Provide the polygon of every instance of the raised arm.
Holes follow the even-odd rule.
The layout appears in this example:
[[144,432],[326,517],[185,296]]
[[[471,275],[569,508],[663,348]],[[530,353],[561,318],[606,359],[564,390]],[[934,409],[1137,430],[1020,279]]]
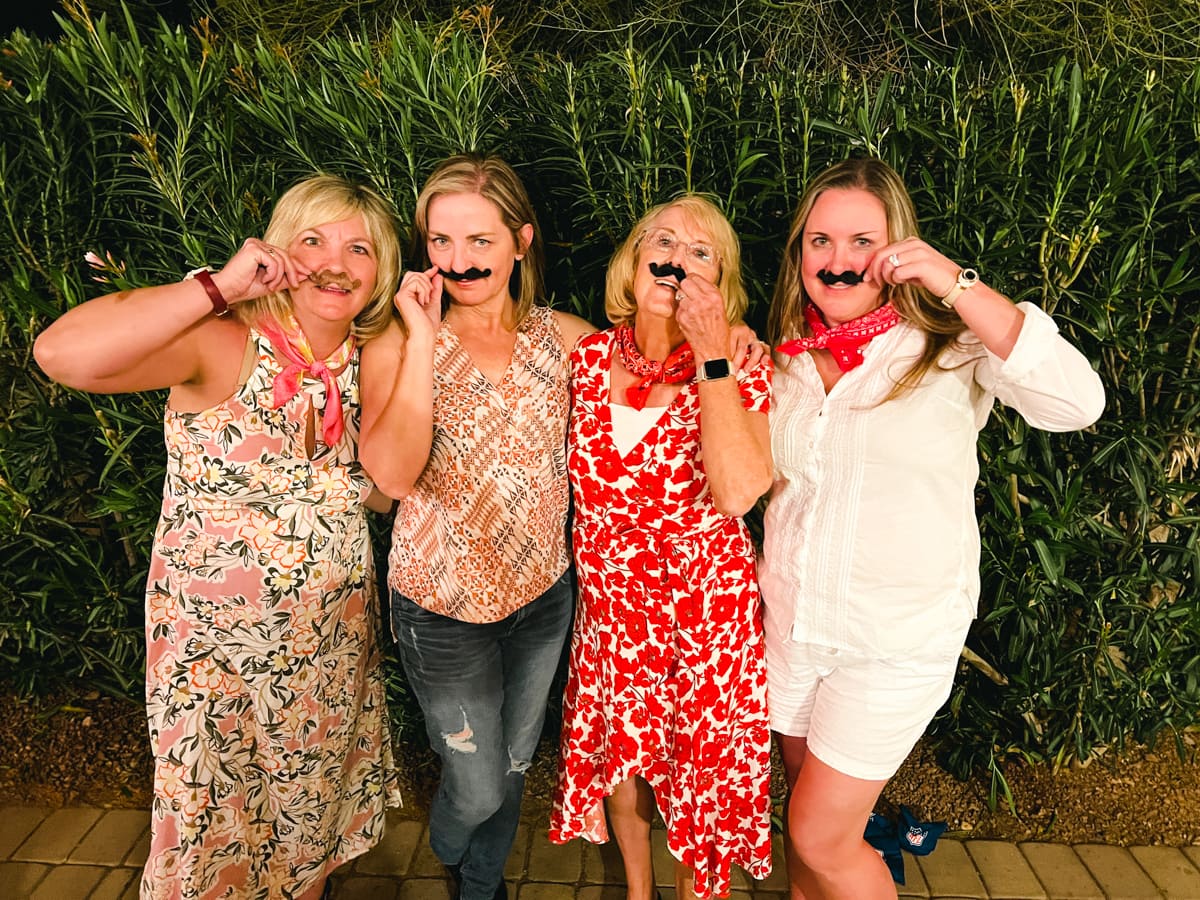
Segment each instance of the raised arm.
[[244,348],[236,335],[245,335],[245,326],[230,318],[216,316],[219,299],[230,305],[295,285],[302,274],[282,250],[271,248],[256,239],[248,239],[223,269],[210,275],[211,287],[199,278],[105,295],[70,309],[40,334],[34,345],[35,360],[49,377],[70,387],[101,393],[141,391],[203,382],[211,378],[214,358],[223,368],[226,356],[239,358]]
[[428,461],[433,439],[433,354],[440,317],[442,277],[434,266],[425,272],[405,272],[394,302],[404,321],[404,329],[394,320],[385,334],[368,342],[361,351],[360,388],[362,411],[358,458],[381,492],[398,500],[408,496]]
[[951,306],[988,352],[1002,362],[978,379],[1003,403],[1016,409],[1033,427],[1059,432],[1083,428],[1095,422],[1102,412],[1105,398],[1102,382],[1085,357],[1059,334],[1057,327],[1045,313],[1030,304],[1016,304],[977,278],[964,277],[962,268],[918,238],[910,238],[879,250],[868,267],[868,276],[889,283],[916,282]]
[[[701,439],[703,462],[716,509],[725,515],[738,516],[745,514],[772,485],[772,468],[767,414],[746,409],[733,368],[729,363],[729,375],[715,380],[701,380],[699,384]],[[698,371],[710,360],[728,360],[730,333],[723,299],[716,286],[694,274],[688,277],[677,309],[677,320],[695,355]]]
[[988,351],[1001,359],[1007,359],[1016,343],[1024,318],[1024,313],[1006,297],[979,279],[960,279],[961,273],[974,271],[962,268],[919,238],[909,238],[883,247],[877,252],[868,267],[868,278],[879,284],[918,284],[953,308]]

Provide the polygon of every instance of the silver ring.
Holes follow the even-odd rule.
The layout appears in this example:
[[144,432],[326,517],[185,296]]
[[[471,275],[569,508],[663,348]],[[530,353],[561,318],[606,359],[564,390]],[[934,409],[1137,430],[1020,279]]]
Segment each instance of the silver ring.
[[677,290],[675,294],[675,300],[678,302],[685,298],[685,293],[681,290]]
[[896,253],[892,253],[888,258],[888,260],[894,268],[899,266],[900,263],[898,255]]
[[274,255],[275,252],[273,248],[267,247],[265,252],[269,255]]

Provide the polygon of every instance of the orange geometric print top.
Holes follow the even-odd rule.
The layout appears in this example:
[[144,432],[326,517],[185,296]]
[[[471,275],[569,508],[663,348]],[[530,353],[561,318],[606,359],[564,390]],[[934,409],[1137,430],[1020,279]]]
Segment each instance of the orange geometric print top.
[[432,612],[467,622],[484,623],[501,620],[544,593],[567,570],[566,521],[569,494],[566,467],[566,432],[569,406],[567,353],[552,310],[535,306],[518,331],[512,360],[500,384],[494,386],[476,367],[447,322],[441,324],[434,351],[434,429],[431,455],[412,493],[398,505],[389,560],[389,587]]

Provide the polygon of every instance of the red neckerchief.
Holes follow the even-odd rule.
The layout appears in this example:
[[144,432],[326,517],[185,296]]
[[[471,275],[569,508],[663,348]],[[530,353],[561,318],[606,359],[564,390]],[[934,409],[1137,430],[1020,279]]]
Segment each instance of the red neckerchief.
[[792,356],[811,349],[829,349],[842,373],[849,371],[863,363],[862,347],[873,338],[889,330],[900,322],[899,315],[890,303],[883,305],[860,317],[829,328],[824,322],[815,306],[810,302],[805,304],[803,311],[804,317],[812,332],[812,336],[788,341],[775,348],[780,352]]
[[266,336],[276,351],[290,363],[274,378],[272,403],[277,409],[298,393],[304,376],[323,381],[325,388],[325,409],[322,419],[322,433],[325,446],[334,447],[341,438],[344,426],[341,396],[333,372],[341,369],[349,362],[355,346],[355,340],[352,334],[325,360],[316,360],[308,340],[293,317],[289,316],[289,321],[280,325],[270,321],[260,321],[255,327]]
[[626,397],[630,406],[638,410],[644,409],[653,385],[657,383],[674,384],[691,380],[696,374],[694,356],[687,342],[672,350],[664,361],[647,360],[637,348],[633,327],[629,325],[621,325],[614,329],[622,362],[627,370],[641,379],[627,389]]

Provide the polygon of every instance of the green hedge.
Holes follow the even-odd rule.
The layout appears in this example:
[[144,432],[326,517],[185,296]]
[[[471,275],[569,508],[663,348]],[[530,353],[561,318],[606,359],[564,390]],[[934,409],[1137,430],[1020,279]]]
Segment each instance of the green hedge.
[[[1014,752],[1058,763],[1110,745],[1192,727],[1200,707],[1200,602],[1196,595],[1200,303],[1198,297],[1200,69],[1158,77],[1153,69],[1058,66],[995,79],[958,58],[926,59],[886,75],[804,72],[728,45],[693,51],[629,41],[579,59],[500,47],[485,17],[422,25],[398,21],[381,40],[325,37],[301,57],[266,44],[239,44],[207,29],[142,28],[79,17],[53,45],[13,36],[0,55],[0,234],[0,355],[0,675],[28,690],[80,673],[116,691],[138,693],[142,666],[142,585],[162,477],[161,395],[91,397],[50,385],[31,361],[32,336],[63,309],[111,288],[171,280],[195,265],[226,260],[244,236],[260,232],[273,199],[291,182],[317,169],[371,179],[391,196],[407,220],[421,182],[438,159],[465,148],[499,151],[518,167],[535,197],[550,253],[549,280],[555,302],[601,323],[602,269],[616,242],[645,207],[684,189],[708,191],[723,203],[745,243],[752,321],[761,327],[792,208],[808,176],[852,152],[878,154],[899,168],[911,187],[928,239],[1014,297],[1043,305],[1099,368],[1110,397],[1102,422],[1082,434],[1046,435],[999,411],[983,435],[977,502],[984,534],[983,599],[952,701],[932,727],[951,765],[961,772]],[[400,720],[412,718],[399,673],[393,672]],[[87,251],[110,256],[102,272],[83,263]]]

